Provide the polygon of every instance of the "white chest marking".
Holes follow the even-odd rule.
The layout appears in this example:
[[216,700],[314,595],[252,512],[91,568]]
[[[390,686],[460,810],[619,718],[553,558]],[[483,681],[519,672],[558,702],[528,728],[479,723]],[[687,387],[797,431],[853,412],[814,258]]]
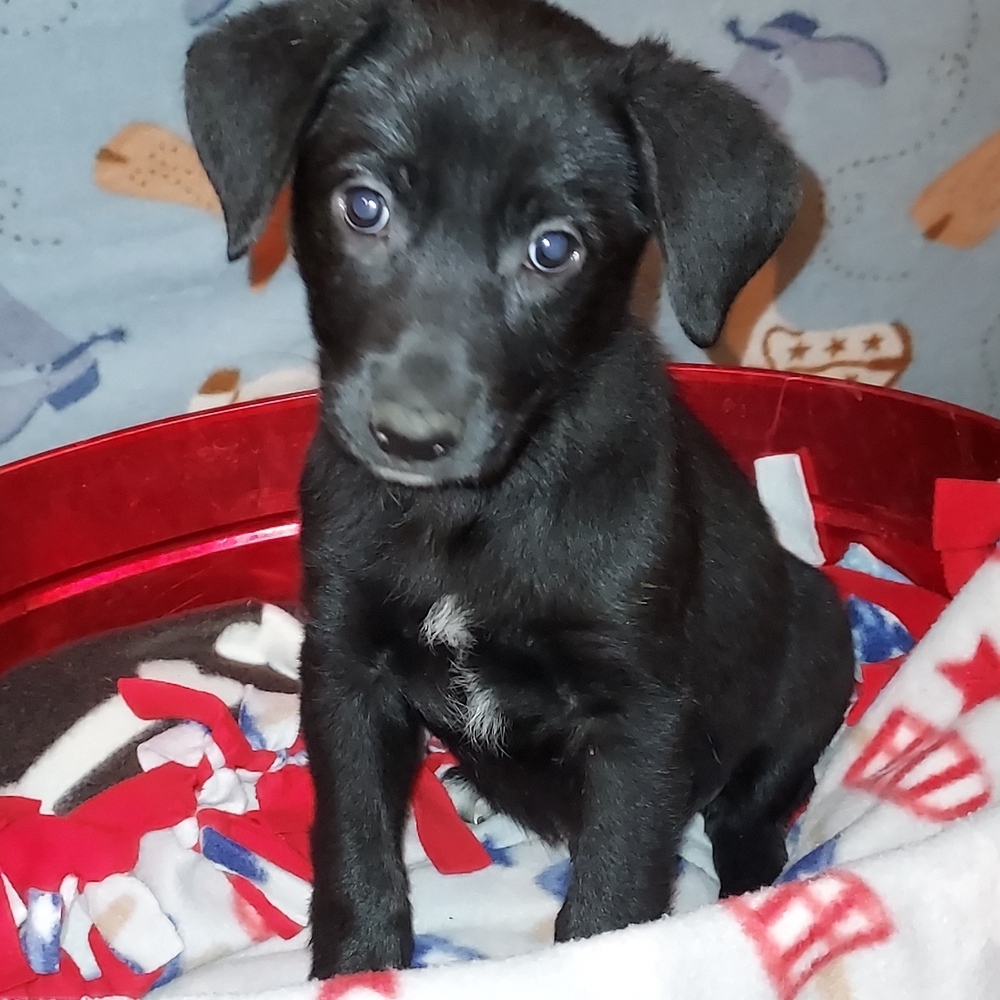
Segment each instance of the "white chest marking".
[[421,626],[420,637],[428,646],[445,646],[452,654],[452,685],[457,694],[455,710],[466,736],[475,744],[499,749],[506,727],[506,721],[495,695],[465,663],[474,643],[472,614],[452,595],[446,595],[436,601],[427,614]]
[[463,607],[454,595],[445,595],[434,603],[428,612],[421,626],[420,637],[429,646],[443,645],[449,648],[457,659],[463,659],[472,647],[474,640],[471,630],[472,618],[468,610]]

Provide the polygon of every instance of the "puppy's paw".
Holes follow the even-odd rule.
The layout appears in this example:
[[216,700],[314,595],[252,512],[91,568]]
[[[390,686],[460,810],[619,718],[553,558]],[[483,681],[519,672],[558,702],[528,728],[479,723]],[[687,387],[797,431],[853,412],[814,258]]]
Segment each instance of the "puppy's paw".
[[314,953],[311,963],[310,968],[309,978],[313,980],[324,980],[332,978],[338,974],[337,962],[334,958],[325,956],[319,956]]
[[413,943],[411,939],[407,945],[400,941],[388,946],[352,948],[345,942],[346,948],[317,946],[314,940],[312,959],[310,969],[310,980],[325,980],[340,975],[349,975],[361,973],[372,973],[409,968],[412,962]]
[[407,907],[403,912],[394,914],[372,912],[362,916],[354,912],[350,918],[340,908],[324,916],[313,911],[312,920],[310,979],[327,979],[339,975],[409,968],[412,962],[414,944],[410,912]]
[[722,897],[737,896],[773,884],[780,874],[787,860],[783,829],[776,824],[745,831],[721,829],[713,833],[713,854]]
[[463,821],[471,825],[478,825],[496,813],[490,805],[464,776],[459,768],[453,766],[441,776],[441,780],[459,815]]

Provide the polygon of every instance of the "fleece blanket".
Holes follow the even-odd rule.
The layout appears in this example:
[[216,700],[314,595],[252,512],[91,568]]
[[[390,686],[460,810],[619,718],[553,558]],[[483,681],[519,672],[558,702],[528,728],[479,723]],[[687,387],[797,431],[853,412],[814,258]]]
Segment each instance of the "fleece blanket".
[[851,622],[858,682],[844,725],[817,768],[817,790],[788,832],[789,863],[775,886],[722,903],[700,817],[686,831],[673,916],[584,942],[551,947],[553,924],[571,869],[566,851],[540,843],[450,778],[454,759],[432,738],[414,788],[404,847],[414,906],[416,968],[308,983],[309,826],[313,803],[298,718],[297,674],[301,624],[285,610],[269,606],[229,608],[81,647],[67,658],[26,665],[4,678],[4,705],[44,695],[45,684],[102,662],[97,681],[76,691],[83,709],[54,723],[28,761],[14,724],[4,734],[15,747],[0,790],[0,997],[262,995],[307,1000],[341,997],[607,997],[627,987],[630,997],[862,1000],[890,997],[993,998],[1000,969],[1000,815],[995,800],[1000,746],[1000,483],[940,481],[936,496],[934,544],[940,553],[946,593],[920,586],[858,541],[834,556],[813,511],[803,455],[777,455],[757,460],[757,486],[784,546],[825,569],[844,599]]
[[[271,225],[245,261],[227,262],[220,206],[190,144],[180,86],[184,53],[196,35],[256,0],[3,0],[0,17],[0,464],[78,439],[196,408],[314,385],[317,379],[302,290],[283,237],[287,199],[278,200]],[[1000,104],[1000,0],[668,0],[562,0],[564,6],[624,43],[644,33],[665,34],[680,54],[700,60],[752,97],[781,125],[811,172],[803,213],[790,238],[741,295],[731,314],[716,360],[900,386],[1000,415]],[[654,325],[678,361],[706,359],[682,337],[661,289],[658,263],[651,258],[637,289],[636,312]]]

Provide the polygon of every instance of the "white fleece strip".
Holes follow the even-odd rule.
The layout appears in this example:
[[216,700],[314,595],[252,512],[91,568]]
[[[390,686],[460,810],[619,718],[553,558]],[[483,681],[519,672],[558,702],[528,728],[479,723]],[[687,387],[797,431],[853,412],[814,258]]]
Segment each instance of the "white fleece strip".
[[757,459],[754,464],[757,490],[762,503],[771,519],[778,541],[787,551],[813,566],[822,566],[826,560],[820,544],[813,508],[800,457],[797,453],[765,456]]

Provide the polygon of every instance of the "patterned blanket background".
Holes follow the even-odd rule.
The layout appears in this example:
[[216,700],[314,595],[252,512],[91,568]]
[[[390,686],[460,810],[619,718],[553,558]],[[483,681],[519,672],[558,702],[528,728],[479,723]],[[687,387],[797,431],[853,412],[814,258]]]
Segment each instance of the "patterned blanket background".
[[[283,201],[248,262],[226,263],[220,208],[188,141],[179,82],[184,53],[196,33],[249,2],[218,0],[1,0],[0,22],[0,463],[113,429],[196,408],[313,385],[315,373],[302,292],[285,247]],[[786,131],[811,172],[804,209],[790,239],[740,296],[713,360],[897,385],[1000,415],[1000,0],[802,0],[799,8],[784,0],[565,0],[568,6],[623,42],[645,32],[668,35],[679,53],[702,60],[759,101]],[[652,260],[636,300],[679,360],[704,360],[682,338],[666,303],[657,304],[657,262]]]

